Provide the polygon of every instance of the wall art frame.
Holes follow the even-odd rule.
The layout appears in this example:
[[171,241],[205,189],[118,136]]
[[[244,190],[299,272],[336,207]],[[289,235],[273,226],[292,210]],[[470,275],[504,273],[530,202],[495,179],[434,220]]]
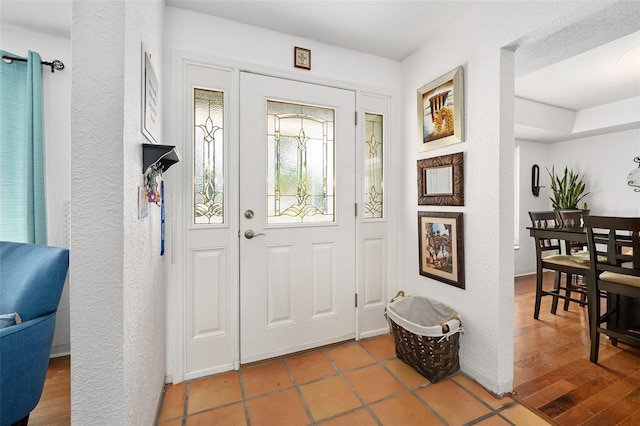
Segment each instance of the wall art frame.
[[151,56],[147,51],[143,42],[142,47],[142,103],[141,132],[150,143],[155,144],[159,143],[157,136],[160,132],[160,125],[159,114],[160,108],[159,93],[160,87],[151,62]]
[[417,107],[418,152],[426,151],[457,143],[464,141],[464,105],[463,82],[463,67],[460,66],[419,88],[417,92]]
[[309,70],[311,70],[311,50],[295,46],[294,49],[294,67]]
[[463,212],[427,212],[419,211],[418,216],[419,256],[419,274],[446,283],[465,290],[464,247]]
[[417,176],[418,198],[418,205],[459,206],[464,206],[464,152],[457,153],[430,158],[417,160]]

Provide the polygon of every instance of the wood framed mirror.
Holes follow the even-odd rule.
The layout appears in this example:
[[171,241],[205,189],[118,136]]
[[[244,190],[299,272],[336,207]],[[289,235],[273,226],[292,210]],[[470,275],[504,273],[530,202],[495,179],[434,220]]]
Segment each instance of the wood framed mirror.
[[464,206],[464,152],[418,160],[417,167],[418,205],[459,206]]

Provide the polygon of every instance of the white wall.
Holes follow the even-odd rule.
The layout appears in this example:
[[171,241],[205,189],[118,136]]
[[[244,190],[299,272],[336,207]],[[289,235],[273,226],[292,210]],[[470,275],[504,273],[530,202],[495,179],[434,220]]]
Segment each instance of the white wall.
[[[144,43],[160,86],[163,84],[163,35],[165,6],[163,0],[126,2],[125,15],[124,122],[123,154],[124,162],[123,202],[124,220],[124,312],[124,367],[125,425],[149,425],[153,423],[164,380],[165,315],[164,272],[165,258],[160,256],[161,247],[161,212],[159,206],[149,205],[149,217],[138,220],[138,186],[143,185],[141,144],[150,142],[141,134],[141,95],[142,91],[141,74],[141,44]],[[157,121],[162,124],[163,118],[161,106],[163,92],[160,88]],[[161,143],[169,143],[163,139],[162,126],[158,126],[157,140]],[[168,171],[164,178],[171,179],[172,171]]]
[[[461,339],[461,369],[494,393],[511,392],[513,380],[513,278],[514,274],[513,163],[514,129],[513,110],[513,53],[502,48],[555,20],[555,24],[572,19],[567,13],[578,5],[574,3],[520,2],[488,2],[449,26],[403,62],[402,121],[403,134],[402,171],[399,184],[395,188],[401,192],[398,226],[398,243],[399,285],[411,294],[429,296],[454,306],[462,315],[465,325],[465,332]],[[447,154],[458,151],[465,151],[465,206],[460,208],[426,207],[420,210],[464,212],[466,291],[418,275],[415,159]],[[464,65],[465,81],[466,142],[418,155],[416,151],[416,89],[460,65]]]
[[141,66],[141,41],[152,54],[155,72],[162,83],[162,41],[164,3],[159,0],[151,2],[75,1],[73,7],[72,51],[74,62],[72,89],[71,153],[71,239],[72,255],[70,281],[71,311],[72,380],[71,403],[73,425],[108,424],[136,425],[153,424],[164,380],[164,312],[163,257],[159,257],[160,211],[152,207],[147,218],[137,220],[137,187],[143,183],[141,143],[146,141],[140,132]]
[[[164,80],[172,83],[166,92],[175,91],[170,98],[165,98],[165,112],[172,117],[180,117],[182,96],[179,76],[169,74],[179,68],[182,55],[206,64],[249,70],[282,77],[318,83],[324,83],[352,89],[363,89],[390,95],[394,103],[400,80],[400,64],[394,61],[348,50],[223,19],[189,11],[168,7],[166,11],[165,38],[167,66]],[[183,346],[178,328],[184,323],[177,310],[184,283],[180,261],[183,250],[178,237],[182,224],[188,222],[179,215],[183,203],[177,195],[174,208],[176,215],[168,226],[172,229],[172,256],[177,260],[172,264],[167,287],[168,306],[167,325],[167,381],[181,380],[179,371],[174,371],[173,366],[179,369],[180,356]],[[310,71],[293,68],[293,46],[300,46],[312,50],[312,67]],[[178,120],[165,120],[165,135],[183,151],[191,148],[180,136],[184,133],[177,125]],[[397,114],[390,118],[390,154],[384,161],[393,161],[395,154],[404,143],[399,136]],[[183,187],[182,175],[172,171],[167,183],[175,194]],[[230,145],[237,145],[236,138],[238,133],[236,116],[229,119],[235,127],[225,135],[230,135]],[[392,164],[386,163],[391,166],[385,178],[385,187],[394,181]],[[388,205],[396,206],[391,198],[387,198]],[[231,282],[229,291],[236,291]],[[389,209],[390,217],[394,214],[393,209]],[[231,115],[236,110],[232,104]]]
[[628,186],[626,178],[628,173],[639,165],[633,162],[633,158],[640,155],[640,128],[603,135],[594,136],[551,144],[549,148],[549,159],[558,171],[566,165],[585,175],[586,190],[590,193],[584,198],[593,215],[640,216],[640,193],[634,192],[632,187]]
[[[44,127],[46,158],[47,235],[49,245],[67,247],[65,231],[65,201],[70,200],[70,157],[69,148],[70,144],[71,78],[72,69],[71,56],[71,44],[69,39],[42,33],[34,29],[27,29],[4,23],[0,26],[0,49],[10,52],[16,55],[26,57],[28,50],[37,51],[44,61],[61,60],[65,65],[65,69],[51,74],[50,67],[43,67],[43,79]],[[52,351],[53,356],[68,354],[70,350],[69,297],[68,284],[65,284],[57,314]]]
[[[167,6],[166,14],[165,45],[168,50],[180,50],[201,55],[199,59],[204,62],[209,62],[217,58],[224,61],[236,61],[248,68],[259,69],[281,75],[285,72],[287,76],[302,80],[327,79],[364,87],[396,89],[399,79],[399,64],[394,61],[325,44],[203,14]],[[293,46],[301,46],[312,50],[312,70],[297,69],[293,67]]]
[[[517,140],[516,144],[520,147],[519,184],[519,214],[518,221],[519,244],[515,252],[515,276],[535,273],[536,263],[535,245],[526,227],[532,225],[528,213],[530,211],[543,211],[550,210],[549,191],[549,177],[545,167],[549,167],[549,144],[522,140]],[[531,169],[534,164],[539,165],[539,185],[545,187],[540,189],[539,197],[535,197],[531,190]]]

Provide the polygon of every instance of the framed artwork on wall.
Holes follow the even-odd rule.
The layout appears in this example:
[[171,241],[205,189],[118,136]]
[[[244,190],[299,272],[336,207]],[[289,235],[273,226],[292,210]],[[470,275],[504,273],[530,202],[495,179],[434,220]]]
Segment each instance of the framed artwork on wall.
[[151,56],[146,50],[144,44],[142,44],[142,104],[141,131],[151,144],[159,144],[158,136],[160,132],[160,123],[158,115],[160,106],[159,101],[159,84],[151,62]]
[[465,285],[464,260],[463,212],[448,213],[440,212],[418,212],[419,256],[419,274],[464,289]]
[[460,152],[453,154],[418,160],[417,162],[418,205],[460,206],[464,206],[464,153]]
[[311,53],[310,49],[307,49],[299,47],[294,47],[294,67],[299,68],[310,70],[311,68]]
[[463,85],[463,67],[460,66],[435,80],[419,88],[417,92],[418,120],[418,151],[425,151],[464,141],[464,108]]

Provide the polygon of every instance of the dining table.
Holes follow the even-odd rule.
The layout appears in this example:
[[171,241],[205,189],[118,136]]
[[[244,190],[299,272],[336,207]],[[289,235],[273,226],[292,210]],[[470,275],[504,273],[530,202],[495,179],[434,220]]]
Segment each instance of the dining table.
[[[587,227],[564,226],[560,224],[555,226],[543,227],[538,227],[532,226],[525,228],[530,231],[530,237],[535,237],[555,239],[577,243],[583,243],[587,245]],[[618,318],[618,322],[619,326],[628,329],[640,330],[640,299],[623,296],[619,296],[615,301],[608,297],[606,302],[611,306],[617,306]],[[587,276],[586,284],[588,295],[591,287],[589,284],[590,281]],[[592,297],[587,297],[588,300],[597,300],[596,296],[592,295]]]

